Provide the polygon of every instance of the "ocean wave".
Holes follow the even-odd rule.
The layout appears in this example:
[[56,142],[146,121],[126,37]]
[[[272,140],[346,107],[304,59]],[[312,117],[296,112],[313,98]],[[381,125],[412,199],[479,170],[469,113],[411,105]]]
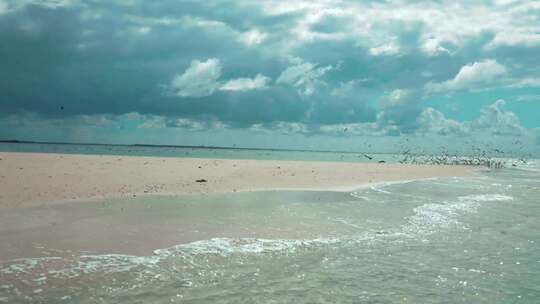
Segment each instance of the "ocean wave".
[[473,201],[479,202],[500,201],[507,201],[514,200],[514,197],[501,194],[476,194],[472,195],[462,196],[458,197],[458,200],[463,201]]
[[439,203],[430,203],[419,206],[413,209],[414,215],[409,218],[408,224],[402,229],[410,233],[425,234],[431,234],[442,229],[453,227],[464,227],[459,218],[461,214],[467,214],[476,213],[479,207],[481,202],[500,201],[509,201],[514,199],[513,197],[501,194],[475,194],[473,195],[459,196],[456,201]]
[[366,189],[385,194],[390,195],[395,194],[387,189],[387,188],[394,185],[407,184],[420,181],[431,181],[439,179],[437,178],[419,178],[421,179],[404,180],[396,181],[380,182],[368,185],[368,188],[363,188],[359,190],[353,191],[348,194],[354,197],[369,200],[368,197],[362,195]]
[[224,257],[236,254],[250,254],[291,253],[304,248],[322,247],[340,242],[339,238],[318,238],[306,240],[246,238],[213,238],[207,240],[203,240],[177,245],[167,248],[155,250],[153,255],[145,256],[110,254],[83,255],[76,257],[50,257],[19,259],[9,261],[0,266],[0,276],[16,276],[24,275],[31,278],[40,277],[39,281],[34,280],[36,286],[45,284],[48,279],[72,279],[83,275],[99,273],[107,274],[131,271],[137,267],[152,268],[158,265],[167,258],[176,257],[186,257],[214,255]]
[[[139,273],[142,278],[157,273],[170,262],[175,263],[184,263],[198,267],[200,261],[207,263],[208,259],[214,257],[218,259],[241,258],[248,255],[271,256],[315,250],[321,248],[335,249],[354,244],[376,244],[380,242],[405,242],[412,239],[423,240],[426,236],[445,229],[466,227],[460,221],[460,215],[476,213],[481,203],[493,201],[512,201],[514,197],[502,194],[474,194],[472,195],[460,196],[451,201],[425,203],[414,208],[405,223],[382,230],[373,229],[359,230],[357,234],[340,237],[322,237],[310,239],[275,239],[253,238],[214,238],[192,242],[155,250],[152,255],[144,256],[112,254],[71,256],[67,257],[49,257],[13,260],[0,264],[0,279],[7,282],[24,279],[32,288],[44,288],[49,280],[69,280],[83,276],[89,276],[95,279],[108,274],[130,272]],[[352,225],[348,218],[336,218],[337,221],[347,225]]]
[[515,161],[514,163],[513,161],[513,168],[525,171],[536,172],[540,172],[540,160],[529,160],[527,163],[523,163]]
[[208,240],[204,240],[173,246],[168,248],[155,250],[154,254],[158,256],[165,257],[180,254],[212,254],[226,256],[233,254],[259,254],[277,252],[291,252],[303,247],[307,247],[320,246],[332,244],[339,242],[340,240],[336,238],[319,238],[308,240],[274,239],[248,238],[213,238]]
[[414,215],[409,218],[408,224],[402,229],[407,232],[417,234],[431,234],[443,229],[453,227],[460,227],[461,225],[459,218],[460,213],[473,213],[477,212],[478,202],[470,201],[461,201],[459,202],[438,204],[436,203],[425,204],[413,209]]

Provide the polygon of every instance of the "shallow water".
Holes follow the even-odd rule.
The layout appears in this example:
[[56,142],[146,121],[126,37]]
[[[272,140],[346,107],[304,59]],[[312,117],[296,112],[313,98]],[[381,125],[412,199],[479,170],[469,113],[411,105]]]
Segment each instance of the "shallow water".
[[403,155],[398,154],[378,153],[370,153],[366,154],[361,152],[356,153],[350,152],[299,151],[287,150],[244,149],[226,148],[170,147],[164,146],[133,146],[111,145],[75,144],[54,144],[32,143],[0,143],[0,152],[7,152],[57,153],[68,154],[107,155],[132,156],[171,157],[191,158],[230,159],[278,160],[301,161],[321,161],[375,163],[382,161],[391,163],[395,163],[402,159]]
[[[540,296],[540,176],[539,166],[483,172],[472,178],[426,180],[376,186],[347,193],[325,192],[262,192],[204,196],[155,197],[58,206],[47,209],[16,210],[0,216],[3,226],[0,236],[4,248],[9,244],[13,257],[0,261],[0,303],[326,303],[537,303]],[[30,242],[17,242],[7,236],[17,234]],[[28,255],[16,260],[17,250]]]

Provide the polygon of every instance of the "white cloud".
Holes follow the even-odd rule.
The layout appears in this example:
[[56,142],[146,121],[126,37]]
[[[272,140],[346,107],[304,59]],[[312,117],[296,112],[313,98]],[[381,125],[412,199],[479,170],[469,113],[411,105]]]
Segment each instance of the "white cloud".
[[[417,128],[409,134],[422,137],[426,135],[441,136],[473,136],[476,138],[488,138],[492,136],[502,136],[519,137],[528,135],[528,131],[522,127],[518,117],[512,112],[504,109],[505,100],[497,100],[493,104],[483,107],[479,117],[471,121],[459,121],[447,118],[442,112],[430,107],[423,109],[417,119]],[[375,122],[340,124],[318,125],[308,126],[304,125],[300,133],[318,133],[335,136],[376,136],[376,137],[402,134],[402,131],[398,125],[393,124],[389,124],[380,119]],[[395,102],[401,103],[402,100],[409,100],[404,90],[395,90],[388,99],[392,99]],[[294,128],[289,128],[290,132]]]
[[192,26],[189,20],[176,18],[166,17],[160,17],[158,18],[142,16],[134,15],[129,15],[125,17],[126,21],[139,25],[144,26],[178,26],[180,25],[188,27],[188,26]]
[[519,119],[516,114],[503,108],[506,103],[504,100],[496,100],[493,104],[483,107],[479,117],[472,121],[461,122],[446,118],[444,114],[432,108],[425,108],[418,118],[419,127],[418,132],[423,133],[432,133],[440,135],[479,135],[502,136],[521,136],[526,134],[526,130],[522,127]]
[[296,122],[278,122],[271,128],[274,130],[279,132],[283,134],[306,133],[308,133],[308,129],[307,125],[302,123]]
[[418,132],[425,133],[435,133],[440,135],[459,134],[466,134],[469,130],[466,125],[457,121],[445,118],[444,114],[430,107],[427,108],[425,108],[418,118],[419,128]]
[[8,12],[9,7],[8,7],[7,3],[3,2],[5,1],[0,0],[0,15],[5,13]]
[[77,118],[79,118],[80,123],[87,126],[102,127],[111,126],[113,123],[112,116],[110,115],[81,115]]
[[504,111],[503,106],[507,103],[501,99],[488,106],[481,109],[480,117],[472,123],[473,128],[489,130],[493,135],[521,135],[524,131],[519,119],[515,113],[508,111]]
[[396,43],[392,41],[392,42],[387,43],[379,46],[370,48],[369,50],[371,55],[376,56],[391,56],[396,55],[400,53],[400,46]]
[[534,32],[526,32],[518,31],[514,32],[510,31],[504,31],[497,33],[492,41],[485,46],[489,49],[491,49],[502,46],[517,46],[534,47],[540,45],[540,33]]
[[310,131],[309,127],[307,124],[300,122],[291,122],[280,121],[269,124],[265,124],[257,123],[252,125],[248,128],[251,132],[258,133],[264,133],[268,134],[277,133],[288,135],[295,134],[308,134]]
[[428,92],[440,92],[464,90],[471,90],[487,88],[495,84],[500,82],[501,77],[508,73],[506,67],[493,60],[489,59],[478,62],[471,63],[461,67],[461,68],[454,78],[440,83],[429,83],[425,86]]
[[201,121],[194,120],[186,118],[180,118],[176,119],[171,119],[168,123],[169,126],[172,126],[180,128],[184,128],[197,131],[204,130],[208,128],[207,124]]
[[309,124],[301,122],[284,122],[282,121],[266,125],[258,123],[259,124],[254,124],[248,129],[254,132],[271,134],[272,132],[276,132],[289,135],[294,134],[314,135],[319,134],[331,136],[367,136],[371,137],[384,136],[396,131],[396,126],[381,126],[375,122],[355,123],[333,124]]
[[143,26],[135,29],[135,33],[141,35],[145,35],[151,32],[152,30],[152,28],[148,26]]
[[298,62],[294,65],[290,66],[285,70],[281,74],[275,82],[279,84],[288,84],[298,89],[300,94],[307,96],[311,95],[316,92],[318,86],[325,85],[326,83],[320,79],[330,70],[335,69],[331,66],[317,67],[317,65],[307,62]]
[[37,5],[53,9],[69,6],[74,4],[78,1],[74,0],[16,0],[18,1],[13,1],[12,9],[16,10],[24,8],[25,6],[32,5]]
[[222,72],[221,62],[215,58],[211,58],[204,61],[194,60],[186,71],[182,74],[176,75],[167,87],[171,94],[180,97],[204,97],[212,95],[216,90],[229,91],[245,91],[265,88],[270,79],[262,74],[257,74],[255,78],[243,78],[233,79],[222,83],[220,79]]
[[520,96],[516,98],[516,101],[527,102],[540,101],[540,94],[536,94],[538,95],[526,95]]
[[390,133],[396,127],[392,126],[382,126],[376,123],[351,123],[347,124],[320,125],[317,131],[325,135],[336,136],[367,136],[371,137],[384,136]]
[[270,78],[265,76],[261,74],[257,74],[255,78],[241,78],[230,80],[221,86],[219,90],[228,91],[246,91],[250,90],[266,88],[268,83],[270,82]]
[[535,87],[540,87],[540,78],[530,77],[526,77],[524,78],[518,78],[508,79],[505,84],[505,86],[513,88]]
[[161,116],[150,116],[146,117],[141,115],[140,120],[142,120],[142,123],[137,126],[137,128],[144,129],[157,129],[166,128],[167,126],[165,117]]
[[334,88],[331,92],[332,97],[333,96],[342,97],[346,97],[353,96],[353,93],[360,83],[368,81],[368,79],[355,79],[347,82],[341,82],[338,87]]
[[181,25],[185,27],[196,27],[209,30],[217,30],[234,31],[228,24],[221,21],[219,21],[197,17],[189,16],[184,16],[181,20]]
[[415,129],[415,118],[421,113],[420,100],[417,92],[412,90],[400,89],[396,89],[380,99],[379,102],[380,110],[377,115],[377,123],[382,126],[388,127],[393,126],[397,127],[388,131],[394,131],[406,133],[411,132]]
[[[179,128],[186,129],[192,131],[215,130],[220,130],[225,129],[230,127],[226,124],[219,121],[209,121],[193,119],[189,118],[173,117],[162,116],[154,115],[139,115],[135,120],[141,123],[137,124],[137,128],[142,129],[154,129],[175,128]],[[126,119],[123,116],[118,116],[122,119]]]
[[432,37],[425,39],[422,45],[422,49],[427,55],[431,56],[435,56],[443,54],[451,54],[451,52],[447,49],[442,46],[441,47],[441,42],[439,39]]
[[126,17],[126,20],[138,25],[149,26],[179,26],[183,28],[194,28],[214,34],[218,33],[225,39],[233,39],[248,47],[252,47],[260,44],[264,42],[268,36],[268,34],[256,28],[243,32],[238,30],[227,23],[220,21],[191,16],[184,16],[180,18],[163,17],[159,18],[155,18],[143,16],[131,15]]
[[215,58],[210,58],[209,60],[203,61],[194,60],[186,71],[182,74],[175,76],[170,85],[169,88],[174,95],[182,97],[202,97],[212,95],[214,91],[220,87],[218,80],[221,76],[221,65],[219,60]]
[[395,89],[397,90],[393,90],[385,100],[385,105],[389,106],[393,106],[402,105],[410,99],[407,99],[411,96],[411,92],[407,90],[401,89]]
[[[290,3],[279,0],[260,0],[257,5],[262,7],[262,12],[272,16],[279,15],[298,16],[295,25],[287,29],[285,45],[292,50],[315,41],[344,40],[354,41],[359,46],[366,47],[374,55],[390,55],[399,53],[396,44],[388,43],[388,37],[400,36],[410,30],[420,30],[419,48],[429,56],[445,54],[452,55],[467,47],[469,42],[477,41],[489,33],[494,34],[494,39],[489,45],[489,49],[505,45],[530,47],[539,45],[540,27],[538,16],[540,5],[537,1],[505,1],[504,5],[494,5],[489,1],[432,1],[428,2],[406,1],[391,1],[374,4],[368,1],[348,1],[334,0],[322,1],[298,0]],[[330,31],[322,33],[313,26],[328,16],[333,17],[336,21]]]
[[266,39],[267,35],[267,34],[256,29],[254,29],[249,31],[241,33],[239,36],[239,40],[244,44],[248,46],[252,46],[260,44]]

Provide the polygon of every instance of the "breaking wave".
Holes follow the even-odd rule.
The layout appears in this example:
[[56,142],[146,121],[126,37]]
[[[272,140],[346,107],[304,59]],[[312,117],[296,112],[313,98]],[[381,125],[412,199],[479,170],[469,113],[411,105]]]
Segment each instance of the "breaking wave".
[[[422,237],[444,229],[456,227],[462,227],[458,217],[463,214],[475,213],[482,202],[499,201],[511,201],[513,197],[501,194],[476,194],[458,197],[456,201],[436,203],[429,203],[418,206],[413,209],[412,215],[408,216],[404,225],[387,231],[375,230],[368,230],[351,237],[341,238],[319,238],[299,240],[287,239],[236,238],[215,238],[177,245],[167,248],[155,250],[153,255],[145,256],[121,255],[117,254],[95,255],[85,255],[70,258],[60,257],[50,257],[12,260],[0,266],[0,276],[5,276],[25,274],[33,278],[35,285],[38,286],[49,278],[58,279],[72,279],[86,274],[99,273],[113,273],[130,271],[138,267],[149,268],[155,267],[168,258],[202,256],[212,256],[225,257],[235,255],[289,254],[304,250],[311,250],[323,247],[328,248],[368,242],[391,240],[399,240]],[[42,274],[38,278],[34,276],[38,274]]]

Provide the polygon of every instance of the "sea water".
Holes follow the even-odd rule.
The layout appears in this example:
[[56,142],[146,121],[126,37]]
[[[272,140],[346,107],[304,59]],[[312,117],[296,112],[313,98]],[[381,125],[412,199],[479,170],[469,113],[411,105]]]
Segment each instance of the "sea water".
[[[11,224],[0,232],[1,245],[13,247],[9,258],[0,258],[0,303],[488,303],[538,303],[540,296],[540,166],[533,163],[523,167],[477,172],[474,177],[425,180],[376,185],[351,192],[258,192],[200,196],[143,197],[134,199],[63,205],[41,209],[13,210],[0,215],[0,222]],[[22,241],[32,240],[32,249],[17,256],[18,243],[5,236],[18,234]]]
[[388,162],[396,162],[403,159],[403,155],[384,153],[344,152],[320,151],[307,151],[251,149],[196,147],[168,146],[140,146],[118,145],[74,144],[25,143],[0,143],[0,152],[24,152],[100,155],[139,156],[165,157],[201,158],[234,159],[277,160],[322,161],[376,163],[381,161]]

